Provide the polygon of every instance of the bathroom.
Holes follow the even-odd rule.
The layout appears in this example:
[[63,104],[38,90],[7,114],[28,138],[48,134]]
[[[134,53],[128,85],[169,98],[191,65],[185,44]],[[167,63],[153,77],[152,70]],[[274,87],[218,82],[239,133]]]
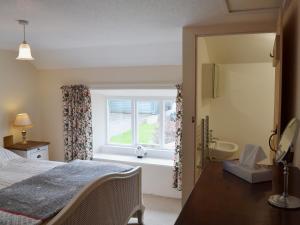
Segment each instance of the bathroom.
[[[266,165],[271,164],[272,151],[270,151],[269,142],[269,138],[274,127],[274,110],[276,110],[275,97],[275,85],[276,85],[273,50],[276,35],[273,33],[266,33],[262,34],[246,34],[219,36],[197,37],[197,54],[196,101],[196,125],[195,180],[197,180],[200,174],[206,159],[219,161],[239,158],[239,154],[246,144],[252,144],[261,146],[267,156],[261,163]],[[209,149],[205,155],[202,150],[205,146]]]

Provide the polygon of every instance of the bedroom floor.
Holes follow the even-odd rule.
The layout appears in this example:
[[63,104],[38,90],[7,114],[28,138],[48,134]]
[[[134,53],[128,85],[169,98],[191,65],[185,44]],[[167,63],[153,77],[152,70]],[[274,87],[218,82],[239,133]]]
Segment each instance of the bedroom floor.
[[[144,217],[144,221],[145,225],[174,225],[175,222],[180,212],[181,208],[181,200],[177,199],[168,198],[160,197],[149,195],[143,195],[144,204],[146,208],[145,211]],[[137,220],[132,219],[129,224],[132,223],[134,224]]]

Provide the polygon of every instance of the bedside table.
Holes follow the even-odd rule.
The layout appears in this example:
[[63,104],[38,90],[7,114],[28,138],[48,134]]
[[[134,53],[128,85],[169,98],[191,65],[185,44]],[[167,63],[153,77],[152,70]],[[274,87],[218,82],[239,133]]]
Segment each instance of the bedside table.
[[29,159],[37,159],[48,160],[48,145],[51,143],[47,142],[31,141],[27,141],[27,144],[18,143],[11,145],[7,147],[6,148],[23,157]]

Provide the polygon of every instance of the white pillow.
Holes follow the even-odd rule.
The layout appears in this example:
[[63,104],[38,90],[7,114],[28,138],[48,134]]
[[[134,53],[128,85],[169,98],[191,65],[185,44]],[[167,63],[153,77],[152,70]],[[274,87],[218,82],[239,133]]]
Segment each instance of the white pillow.
[[11,151],[4,148],[0,146],[0,161],[13,159],[18,158],[20,158],[20,156],[16,154]]

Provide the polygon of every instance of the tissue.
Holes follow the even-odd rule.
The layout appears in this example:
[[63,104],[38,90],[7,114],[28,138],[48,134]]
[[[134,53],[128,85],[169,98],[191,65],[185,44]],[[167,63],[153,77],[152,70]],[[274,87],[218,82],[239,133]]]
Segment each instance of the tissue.
[[260,146],[251,144],[246,144],[244,149],[241,153],[240,155],[239,164],[244,167],[246,167],[250,169],[254,169],[256,167],[257,163],[267,158],[266,154]]
[[223,166],[224,170],[229,172],[251,183],[256,183],[270,181],[272,180],[272,171],[270,167],[269,166],[257,165],[257,163],[267,158],[267,157],[263,150],[260,146],[249,144],[247,144],[242,152],[241,152],[239,160],[225,161],[223,162]]

